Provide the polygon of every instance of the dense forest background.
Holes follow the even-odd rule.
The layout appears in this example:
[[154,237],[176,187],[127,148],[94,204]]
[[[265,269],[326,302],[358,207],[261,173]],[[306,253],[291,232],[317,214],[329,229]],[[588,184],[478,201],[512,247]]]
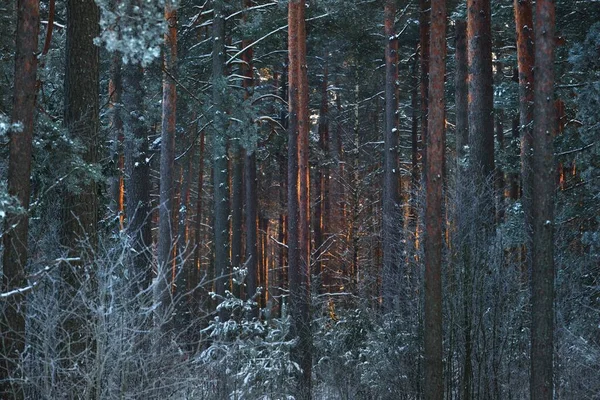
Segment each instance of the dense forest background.
[[600,4],[593,0],[466,0],[308,0],[16,0],[0,4],[0,210],[2,245],[0,300],[0,399],[39,399],[598,399],[600,393]]

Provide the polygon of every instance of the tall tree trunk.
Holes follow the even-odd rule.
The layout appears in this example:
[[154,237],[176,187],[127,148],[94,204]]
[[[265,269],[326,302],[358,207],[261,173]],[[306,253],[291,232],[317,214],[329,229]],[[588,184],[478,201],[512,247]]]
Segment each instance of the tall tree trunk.
[[[249,299],[256,295],[257,285],[258,263],[258,229],[257,231],[258,206],[256,150],[256,143],[252,143],[251,147],[246,149],[244,153],[244,185],[245,189],[244,194],[246,207],[245,220],[245,255],[248,279],[246,296]],[[245,90],[244,95],[245,99],[249,99],[254,85],[253,75],[254,76],[252,61],[253,53],[253,49],[250,48],[242,53],[242,76],[244,77],[242,85]],[[251,7],[251,0],[244,0],[243,4],[245,8]],[[250,44],[250,40],[246,39],[242,41],[242,48],[246,47]],[[252,316],[258,317],[258,309],[253,309]]]
[[[99,33],[99,10],[94,0],[68,0],[66,4],[67,17],[64,89],[65,93],[64,106],[64,123],[71,139],[80,143],[83,149],[82,160],[88,164],[95,165],[99,159],[99,48],[93,42]],[[84,270],[85,260],[92,258],[97,239],[98,206],[97,183],[84,174],[78,193],[65,192],[63,208],[63,231],[61,237],[63,244],[73,256],[85,259],[62,270],[65,293],[63,307],[69,307],[71,312],[63,322],[65,351],[69,352],[72,357],[65,357],[63,367],[67,369],[73,367],[74,360],[88,348],[93,348],[93,338],[85,328],[91,317],[87,309],[76,299],[82,282],[95,274],[93,269]]]
[[555,166],[553,156],[553,140],[557,130],[557,124],[554,100],[554,57],[555,35],[555,8],[553,0],[537,0],[536,5],[535,38],[536,47],[535,51],[534,118],[533,143],[533,202],[536,206],[533,210],[532,298],[531,357],[531,371],[530,392],[532,400],[549,400],[553,398],[553,344],[554,322],[554,255],[553,232],[554,220]]
[[433,0],[431,13],[430,64],[429,99],[436,99],[434,107],[429,107],[427,152],[426,195],[426,210],[425,223],[426,227],[425,250],[425,311],[424,334],[425,372],[425,400],[443,399],[443,391],[442,332],[442,276],[441,272],[443,240],[442,235],[442,191],[443,187],[442,172],[445,109],[444,88],[446,45],[445,35],[446,27],[446,6],[444,0]]
[[110,77],[108,90],[109,94],[109,106],[111,111],[110,122],[111,131],[110,140],[110,148],[113,167],[109,181],[109,208],[111,213],[110,217],[114,218],[116,215],[119,219],[119,229],[123,229],[124,209],[124,161],[123,148],[124,135],[123,131],[122,100],[123,89],[122,68],[122,56],[120,52],[114,52],[112,56],[110,71]]
[[430,44],[431,0],[419,0],[420,9],[419,22],[419,32],[421,49],[420,58],[420,81],[421,103],[421,141],[422,151],[423,173],[426,174],[426,156],[427,158],[426,148],[427,140],[429,96],[428,91],[429,74]]
[[[39,0],[19,0],[17,4],[17,20],[13,101],[11,123],[21,125],[23,130],[10,134],[8,173],[8,193],[18,200],[24,212],[16,214],[11,213],[7,215],[3,238],[4,251],[2,260],[3,264],[3,276],[0,285],[0,294],[26,286],[25,269],[28,257],[28,213],[30,197],[30,181],[35,110],[39,17]],[[20,377],[18,373],[22,354],[25,349],[25,313],[24,294],[17,293],[3,300],[3,311],[0,315],[0,329],[2,333],[0,341],[0,397],[10,399],[23,399],[24,395]]]
[[396,222],[399,217],[398,202],[398,178],[399,174],[397,149],[398,145],[398,100],[396,95],[398,75],[397,69],[398,55],[398,40],[396,36],[394,26],[396,10],[396,0],[386,0],[384,12],[385,60],[386,75],[385,82],[385,99],[384,170],[383,203],[383,311],[387,313],[392,311],[397,300],[399,279],[400,274],[398,270],[399,266],[394,252],[400,251],[396,247],[398,226]]
[[[504,174],[500,164],[496,164],[495,167],[497,194],[496,193],[497,202],[496,200],[497,208],[496,219],[497,223],[501,223],[503,221],[505,212],[505,202],[504,193],[506,184]],[[504,138],[504,109],[498,109],[496,115],[496,137],[500,151],[504,151],[505,147]]]
[[199,144],[198,177],[197,188],[195,224],[194,259],[194,267],[190,277],[188,289],[194,293],[193,299],[199,302],[201,292],[198,287],[200,280],[200,272],[202,268],[202,254],[201,250],[202,244],[202,230],[203,204],[202,204],[204,185],[204,166],[205,144],[205,134],[204,130],[200,133]]
[[328,98],[328,70],[327,61],[325,61],[323,75],[323,79],[321,83],[321,101],[319,113],[318,136],[319,134],[319,146],[323,158],[320,163],[315,184],[315,218],[314,234],[315,256],[314,264],[316,269],[313,275],[318,276],[321,284],[317,290],[324,292],[324,289],[329,286],[329,276],[327,266],[323,260],[326,250],[326,241],[329,228],[329,162],[329,143]]
[[[99,34],[99,10],[94,0],[67,0],[67,25],[65,81],[64,122],[71,138],[80,141],[84,149],[82,157],[84,162],[95,165],[98,161],[99,139],[98,135],[99,127],[99,48],[92,42]],[[68,193],[65,206],[64,244],[73,251],[76,247],[90,251],[89,245],[94,248],[97,234],[98,209],[97,186],[93,181],[83,185],[78,194]],[[77,245],[80,240],[85,240],[87,244]]]
[[311,399],[312,344],[309,307],[310,297],[310,256],[308,222],[308,182],[308,86],[306,68],[305,0],[293,0],[289,2],[288,25],[289,85],[289,97],[290,115],[288,149],[288,207],[289,229],[289,277],[292,323],[291,334],[298,337],[299,341],[292,354],[294,360],[302,368],[302,373],[297,383],[297,398],[302,399]]
[[177,61],[177,16],[176,7],[172,0],[167,0],[165,4],[164,15],[169,28],[164,37],[163,61],[162,110],[161,145],[160,159],[159,220],[157,258],[157,274],[154,287],[155,315],[155,322],[161,331],[156,345],[161,346],[167,343],[167,333],[170,328],[171,292],[172,277],[173,231],[174,220],[172,215],[174,192],[173,182],[175,178],[174,173],[176,119],[176,105],[177,99],[176,84],[172,77],[176,75]]
[[455,55],[456,71],[455,80],[456,128],[456,141],[457,173],[461,175],[466,172],[462,164],[467,153],[466,149],[469,143],[468,114],[468,61],[466,36],[467,32],[467,23],[463,20],[457,20],[455,24],[455,41],[456,51]]
[[[242,213],[243,209],[243,187],[244,183],[243,179],[244,175],[244,156],[239,139],[233,138],[231,143],[232,153],[231,162],[232,166],[231,171],[231,264],[232,268],[237,268],[241,267],[242,261],[242,243],[243,217]],[[234,285],[233,290],[239,297],[240,292],[238,285]]]
[[[214,235],[215,257],[214,261],[216,278],[215,283],[215,292],[223,297],[229,281],[228,275],[230,262],[228,258],[229,250],[229,194],[228,181],[227,140],[227,117],[224,95],[226,89],[225,70],[225,28],[224,5],[222,0],[214,1],[213,38],[212,70],[213,102],[215,109],[213,140],[212,139],[213,155],[214,219]],[[227,314],[223,308],[219,315],[223,319]]]
[[469,77],[468,81],[469,95],[469,144],[471,151],[471,170],[475,186],[475,194],[482,197],[477,203],[481,205],[474,215],[478,218],[482,228],[487,227],[494,221],[493,196],[493,191],[487,184],[494,170],[494,157],[493,94],[491,17],[490,0],[468,0],[467,7],[467,35],[469,66]]
[[151,213],[150,194],[150,167],[147,161],[148,157],[148,129],[144,122],[143,116],[144,112],[143,100],[145,93],[142,82],[144,75],[142,67],[138,65],[128,65],[123,72],[123,101],[122,106],[125,111],[123,115],[124,131],[125,180],[127,224],[126,230],[132,239],[132,248],[134,252],[134,270],[132,274],[136,280],[138,290],[143,290],[148,287],[152,279],[152,272],[150,266],[150,261],[152,257]]
[[416,223],[418,211],[416,207],[417,203],[417,194],[419,187],[419,144],[418,140],[419,108],[419,59],[419,55],[418,42],[415,54],[414,64],[412,68],[412,72],[413,86],[411,92],[411,162],[411,223],[413,227]]
[[[466,188],[468,171],[464,163],[469,143],[468,116],[468,69],[467,42],[466,38],[467,32],[467,23],[463,20],[457,20],[455,25],[456,39],[456,50],[455,57],[456,67],[455,86],[456,122],[456,149],[457,163],[456,167],[457,197],[457,208],[455,213],[457,220],[457,243],[465,243],[468,237],[469,223],[464,209],[468,194]],[[462,262],[463,287],[462,300],[463,313],[464,357],[464,364],[460,390],[463,400],[471,399],[472,365],[472,345],[471,332],[472,328],[471,305],[472,284],[471,279],[471,268],[468,244],[459,244],[458,253]]]
[[533,150],[533,113],[534,91],[534,42],[532,0],[514,0],[514,7],[516,31],[519,84],[519,121],[521,133],[521,171],[522,203],[525,217],[526,249],[526,265],[528,271],[531,267],[532,252],[533,206],[532,199],[533,183],[532,164]]

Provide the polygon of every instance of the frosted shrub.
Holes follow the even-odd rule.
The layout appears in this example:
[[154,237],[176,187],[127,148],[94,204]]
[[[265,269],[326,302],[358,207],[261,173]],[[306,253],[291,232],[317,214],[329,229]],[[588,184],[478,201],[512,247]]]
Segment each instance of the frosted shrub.
[[210,344],[198,357],[198,362],[206,368],[213,379],[216,392],[212,392],[215,398],[248,399],[275,398],[288,398],[291,391],[292,375],[299,367],[289,359],[289,351],[296,341],[288,339],[289,325],[289,318],[275,319],[265,322],[252,317],[251,311],[256,305],[253,299],[245,301],[237,298],[228,292],[223,302],[219,305],[219,309],[225,308],[230,318],[223,322],[217,316],[203,332],[209,336]]

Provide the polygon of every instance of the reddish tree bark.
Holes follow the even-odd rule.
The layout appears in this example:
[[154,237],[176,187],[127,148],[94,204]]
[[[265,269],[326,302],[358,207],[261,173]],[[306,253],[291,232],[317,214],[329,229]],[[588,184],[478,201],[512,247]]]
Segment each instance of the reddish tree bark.
[[202,243],[202,225],[203,207],[202,202],[204,186],[204,165],[205,143],[205,134],[204,130],[200,132],[199,145],[198,176],[197,183],[197,189],[196,208],[195,223],[194,258],[194,267],[188,284],[189,290],[192,290],[195,295],[193,299],[200,300],[198,295],[201,293],[198,287],[200,280],[200,273],[202,266],[202,255],[201,251]]
[[468,114],[468,60],[466,36],[467,32],[467,23],[463,20],[457,20],[455,24],[455,44],[456,48],[455,55],[456,72],[455,79],[456,128],[456,153],[458,165],[457,168],[457,173],[462,174],[465,172],[465,168],[461,167],[461,162],[466,155],[466,147],[469,143]]
[[469,91],[469,104],[468,113],[470,157],[471,169],[477,195],[483,194],[484,198],[477,203],[482,205],[476,213],[482,224],[487,225],[494,221],[493,198],[493,191],[486,186],[494,170],[494,143],[493,108],[493,93],[491,19],[490,0],[468,0],[467,7],[467,34],[469,69],[468,87]]
[[292,323],[291,334],[298,337],[299,341],[292,354],[293,359],[297,362],[302,370],[297,387],[298,399],[309,399],[311,395],[312,346],[309,309],[310,295],[310,273],[309,202],[308,130],[309,126],[308,111],[308,87],[306,63],[305,0],[293,0],[289,2],[288,17],[289,90],[290,120],[288,146],[288,175],[289,277]]
[[536,47],[535,52],[533,154],[533,218],[532,285],[531,360],[530,395],[532,400],[552,400],[554,395],[553,374],[554,301],[554,280],[555,276],[553,232],[554,220],[554,194],[556,189],[555,168],[553,152],[553,140],[557,130],[556,108],[554,102],[554,59],[555,37],[555,8],[553,0],[537,0],[536,5],[535,38]]
[[445,35],[446,27],[446,5],[444,0],[433,0],[431,13],[430,64],[429,99],[435,99],[435,103],[430,102],[428,124],[426,191],[426,203],[425,226],[426,230],[425,247],[425,310],[424,333],[425,377],[425,387],[424,396],[425,400],[443,400],[442,325],[442,276],[441,272],[443,240],[442,235],[443,218],[442,205],[443,178],[444,128],[445,109],[444,88],[446,45]]
[[532,227],[533,205],[532,201],[533,181],[532,169],[533,129],[534,76],[534,42],[532,0],[514,0],[514,7],[516,31],[519,90],[519,122],[521,133],[521,173],[522,203],[525,216],[526,248],[526,258],[527,270],[531,266],[532,237]]
[[[35,109],[38,41],[39,23],[39,0],[18,0],[17,5],[17,20],[13,103],[11,123],[19,123],[23,126],[21,131],[12,131],[10,135],[8,170],[8,193],[18,200],[25,212],[16,214],[11,213],[7,215],[3,238],[4,251],[3,256],[3,276],[0,285],[0,294],[26,286],[25,269],[28,257],[28,213],[30,197],[30,180]],[[25,307],[23,294],[16,294],[3,300],[3,311],[0,315],[0,398],[24,399],[24,394],[17,372],[21,356],[25,348]]]

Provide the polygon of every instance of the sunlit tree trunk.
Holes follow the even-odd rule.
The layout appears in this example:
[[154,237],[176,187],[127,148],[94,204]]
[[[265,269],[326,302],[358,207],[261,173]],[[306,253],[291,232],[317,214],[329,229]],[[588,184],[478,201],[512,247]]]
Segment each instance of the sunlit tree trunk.
[[553,0],[537,0],[536,5],[535,38],[535,61],[533,153],[533,217],[532,292],[531,361],[530,394],[532,400],[552,400],[554,395],[553,374],[554,301],[554,276],[555,278],[553,233],[554,221],[554,196],[556,188],[555,171],[553,152],[553,140],[557,130],[557,123],[554,99],[554,58],[555,36],[555,8]]
[[445,111],[444,88],[446,45],[445,35],[446,27],[446,5],[444,0],[433,0],[431,15],[429,100],[434,99],[429,105],[426,176],[425,253],[425,308],[424,337],[425,373],[425,387],[424,396],[425,400],[443,400],[442,323],[442,250],[443,246],[442,229],[443,220],[442,205],[443,173],[442,169],[444,148],[444,125]]
[[293,350],[292,357],[302,370],[297,385],[297,394],[299,399],[311,399],[312,344],[309,307],[310,297],[310,256],[308,223],[309,219],[308,188],[308,130],[309,126],[308,113],[308,88],[306,62],[305,0],[293,0],[289,3],[288,22],[289,86],[289,100],[290,114],[288,148],[288,190],[289,264],[290,310],[292,318],[291,334],[298,337],[298,343]]
[[[38,41],[39,23],[39,0],[18,0],[17,5],[17,22],[13,100],[11,122],[22,124],[22,129],[10,132],[8,171],[8,193],[18,200],[24,212],[16,214],[9,213],[6,217],[6,223],[3,233],[3,274],[0,286],[0,293],[6,293],[26,286],[25,269],[28,257],[28,213],[30,198],[30,181],[35,110]],[[0,397],[8,399],[24,399],[24,393],[17,372],[25,346],[25,307],[23,294],[15,294],[1,301],[3,310],[0,316]]]
[[203,202],[204,179],[205,135],[205,131],[200,132],[199,145],[198,171],[197,186],[196,210],[195,217],[195,224],[194,257],[194,267],[189,282],[189,290],[193,291],[194,295],[193,297],[195,301],[199,301],[201,292],[198,287],[199,286],[202,267],[202,241],[203,237],[202,234]]

